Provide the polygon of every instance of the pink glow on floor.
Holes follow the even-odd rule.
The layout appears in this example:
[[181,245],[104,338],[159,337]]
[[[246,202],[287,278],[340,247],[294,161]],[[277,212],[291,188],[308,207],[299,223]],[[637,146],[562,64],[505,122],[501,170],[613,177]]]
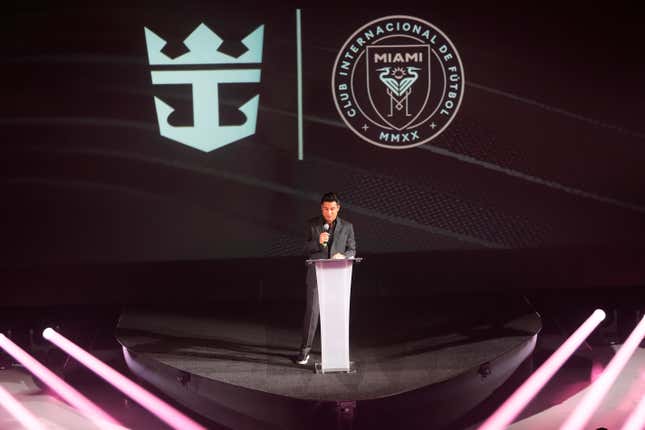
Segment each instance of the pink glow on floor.
[[28,410],[6,390],[0,386],[0,405],[5,409],[24,427],[29,430],[45,430],[45,428],[33,414]]
[[591,383],[597,380],[600,375],[601,375],[605,368],[602,362],[593,362],[590,374]]
[[[621,430],[641,430],[645,428],[645,395],[643,395],[640,401],[626,420]],[[645,370],[641,374],[640,381],[637,382],[642,385],[640,386],[645,386]]]

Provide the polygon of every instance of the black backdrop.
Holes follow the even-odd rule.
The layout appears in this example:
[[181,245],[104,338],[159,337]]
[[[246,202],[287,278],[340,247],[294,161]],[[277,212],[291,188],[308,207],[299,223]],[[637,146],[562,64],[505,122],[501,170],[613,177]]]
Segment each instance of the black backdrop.
[[[31,269],[57,264],[139,264],[192,262],[243,261],[242,267],[265,260],[295,262],[301,253],[303,220],[317,213],[320,194],[332,189],[343,197],[343,216],[355,223],[360,254],[371,256],[415,256],[442,265],[432,270],[453,273],[469,272],[467,283],[481,279],[481,271],[498,274],[509,268],[508,258],[559,262],[559,274],[569,270],[561,256],[617,261],[623,276],[603,268],[603,281],[580,273],[576,281],[601,284],[642,282],[640,254],[645,234],[645,128],[641,117],[645,109],[639,13],[615,6],[508,8],[449,6],[430,1],[423,7],[360,8],[302,7],[304,95],[304,160],[298,160],[295,8],[285,3],[228,3],[186,1],[74,6],[51,3],[8,6],[2,13],[0,122],[2,126],[2,266],[13,282]],[[355,30],[373,19],[392,14],[412,15],[431,22],[448,36],[460,54],[465,74],[465,96],[455,120],[439,137],[417,148],[390,151],[362,141],[345,126],[335,109],[330,89],[332,67],[340,47]],[[165,51],[170,57],[186,52],[181,41],[202,21],[226,40],[221,50],[236,56],[245,50],[238,41],[262,23],[265,27],[261,83],[220,87],[220,111],[225,124],[243,122],[236,107],[255,94],[261,94],[256,134],[207,154],[160,136],[153,99],[156,95],[174,107],[173,125],[191,125],[193,104],[188,86],[152,86],[143,28],[148,27],[169,42]],[[499,251],[501,262],[482,261],[473,272],[463,260]],[[514,279],[531,279],[534,268]]]

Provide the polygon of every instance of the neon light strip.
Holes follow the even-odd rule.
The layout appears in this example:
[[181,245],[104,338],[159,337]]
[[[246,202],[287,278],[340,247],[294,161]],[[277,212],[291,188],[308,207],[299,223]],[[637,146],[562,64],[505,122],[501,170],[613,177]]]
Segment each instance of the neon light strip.
[[205,430],[205,428],[183,414],[179,411],[140,386],[136,384],[118,372],[96,358],[51,328],[46,328],[43,332],[43,337],[50,341],[126,395],[130,397],[153,414],[173,428],[184,430]]
[[[645,397],[644,395],[639,403],[627,419],[624,424],[621,430],[641,430],[645,428]],[[642,376],[641,381],[645,381],[645,372]]]
[[0,386],[0,405],[5,409],[24,427],[29,430],[45,430],[45,427],[39,422],[37,418],[10,394],[10,393]]
[[113,430],[116,429],[125,429],[120,424],[96,405],[18,346],[3,334],[0,333],[0,346],[34,375],[42,381],[61,397],[94,423],[101,428]]
[[298,160],[303,160],[304,155],[303,152],[303,124],[302,79],[302,52],[301,29],[301,10],[296,8],[296,31],[297,53],[297,98],[298,120]]
[[645,337],[645,318],[644,316],[622,346],[616,353],[603,372],[592,385],[587,393],[561,427],[561,430],[582,430],[586,425],[617,378],[619,374],[627,363],[640,343]]
[[531,376],[483,423],[479,430],[500,430],[506,428],[547,383],[599,324],[605,319],[606,315],[603,310],[597,308],[587,319]]

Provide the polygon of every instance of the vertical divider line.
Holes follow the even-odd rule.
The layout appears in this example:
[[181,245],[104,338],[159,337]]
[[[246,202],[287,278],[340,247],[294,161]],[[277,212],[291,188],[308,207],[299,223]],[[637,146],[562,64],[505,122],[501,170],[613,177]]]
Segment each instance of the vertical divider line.
[[296,21],[297,67],[297,107],[298,111],[297,115],[298,127],[298,160],[302,161],[304,159],[303,124],[302,90],[302,51],[301,28],[301,9],[296,9]]

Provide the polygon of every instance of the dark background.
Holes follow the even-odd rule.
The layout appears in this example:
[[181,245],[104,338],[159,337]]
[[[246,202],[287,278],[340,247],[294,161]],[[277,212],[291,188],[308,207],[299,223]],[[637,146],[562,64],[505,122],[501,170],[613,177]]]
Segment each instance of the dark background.
[[[27,304],[146,301],[159,299],[300,297],[304,266],[301,256],[304,219],[317,214],[320,195],[330,189],[341,193],[344,217],[354,222],[360,255],[367,257],[355,274],[356,295],[420,294],[439,290],[639,286],[645,279],[643,243],[645,236],[645,143],[642,41],[638,26],[643,15],[616,4],[592,7],[538,5],[534,7],[447,6],[435,1],[416,8],[403,3],[387,8],[308,7],[302,4],[304,79],[304,161],[297,160],[295,5],[284,3],[163,2],[102,6],[41,3],[7,6],[2,14],[0,71],[2,144],[0,191],[2,199],[0,264],[7,304]],[[457,117],[440,136],[422,147],[390,151],[362,141],[346,127],[335,110],[330,89],[331,70],[339,48],[354,31],[371,20],[391,14],[409,14],[431,22],[452,40],[464,65],[466,89]],[[160,136],[152,96],[158,96],[177,109],[172,119],[175,125],[191,124],[192,111],[189,87],[152,86],[143,30],[145,25],[167,40],[166,54],[183,54],[182,40],[202,21],[226,40],[221,49],[235,56],[244,50],[238,41],[262,23],[265,28],[261,84],[223,86],[219,106],[227,124],[243,121],[235,107],[259,92],[260,96],[257,134],[206,154]]]

